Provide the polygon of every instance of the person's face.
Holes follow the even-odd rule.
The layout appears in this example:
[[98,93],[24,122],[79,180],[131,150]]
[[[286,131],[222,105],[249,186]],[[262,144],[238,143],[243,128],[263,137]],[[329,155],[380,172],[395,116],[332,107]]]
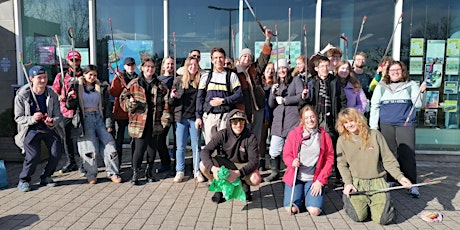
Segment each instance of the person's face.
[[336,54],[337,55],[334,55],[330,57],[328,57],[330,61],[330,65],[331,69],[335,69],[335,68],[340,60],[341,59],[340,55]]
[[389,72],[390,80],[394,82],[400,81],[402,78],[402,67],[398,64],[394,64],[389,67]]
[[216,52],[213,53],[211,59],[212,57],[212,64],[213,64],[215,69],[220,70],[222,70],[224,66],[225,59],[225,55],[222,53],[216,51]]
[[321,61],[316,68],[315,68],[318,73],[318,76],[323,79],[327,77],[329,73],[329,62],[325,61]]
[[286,67],[279,67],[278,73],[278,77],[282,80],[284,81],[286,77],[288,72],[288,68]]
[[190,56],[195,58],[198,59],[198,64],[200,62],[201,58],[201,56],[199,52],[198,51],[194,51],[190,53]]
[[40,88],[46,87],[48,79],[47,76],[46,72],[45,74],[41,74],[33,77],[28,78],[31,80],[31,84]]
[[240,62],[241,66],[245,67],[249,66],[252,62],[252,56],[248,54],[245,54],[240,57]]
[[155,63],[154,63],[150,61],[148,61],[143,64],[141,68],[142,68],[143,73],[145,77],[150,78],[154,75],[155,71]]
[[354,66],[359,68],[363,68],[365,66],[366,62],[366,58],[364,56],[358,55],[355,58],[354,62]]
[[296,67],[300,73],[306,72],[305,71],[305,64],[302,60],[298,59],[296,61]]
[[80,68],[81,62],[81,60],[79,59],[75,59],[75,61],[74,63],[72,59],[68,60],[67,59],[68,64],[72,69],[75,63],[75,68]]
[[172,58],[168,58],[164,61],[163,66],[163,67],[165,71],[166,72],[170,74],[173,74],[174,72],[174,60]]
[[231,122],[232,131],[233,131],[235,135],[239,135],[243,132],[245,124],[245,120],[243,119],[233,119],[229,122]]
[[91,84],[95,82],[97,78],[98,74],[97,75],[97,71],[89,71],[89,72],[84,74],[84,77],[86,82]]
[[130,63],[132,64],[125,64],[124,67],[125,71],[130,74],[134,73],[136,67],[135,63]]
[[350,70],[348,64],[345,64],[341,65],[338,69],[338,76],[341,78],[347,78],[349,76]]
[[224,67],[229,68],[233,68],[233,66],[231,60],[228,58],[225,59]]
[[272,64],[268,64],[266,67],[265,72],[264,70],[264,75],[266,78],[270,77],[272,78],[275,72],[274,65]]
[[358,133],[358,128],[357,123],[353,120],[349,120],[344,123],[343,122],[344,127],[349,133],[358,134],[359,132]]
[[312,130],[317,128],[318,123],[318,119],[316,115],[313,111],[309,110],[308,110],[303,113],[304,124],[304,128],[309,129],[307,130]]
[[198,71],[199,70],[198,63],[196,59],[191,59],[188,67],[188,70],[191,75],[195,75]]

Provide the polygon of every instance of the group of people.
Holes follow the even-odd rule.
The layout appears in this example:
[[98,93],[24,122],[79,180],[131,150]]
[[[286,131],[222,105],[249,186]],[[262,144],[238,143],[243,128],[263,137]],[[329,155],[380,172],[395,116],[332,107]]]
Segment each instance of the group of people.
[[[421,89],[415,82],[410,80],[405,65],[401,62],[385,58],[374,78],[364,73],[366,55],[362,52],[355,55],[352,66],[347,60],[341,61],[342,50],[330,45],[310,58],[299,56],[293,69],[285,58],[270,63],[272,48],[270,30],[265,29],[265,42],[256,61],[250,48],[241,49],[238,62],[233,63],[222,48],[212,48],[211,53],[212,71],[206,72],[200,68],[200,51],[192,49],[182,68],[176,69],[173,57],[164,57],[159,76],[156,72],[156,62],[150,58],[142,58],[139,75],[135,72],[136,64],[132,57],[125,58],[123,72],[115,70],[115,77],[110,85],[99,82],[97,68],[93,64],[80,69],[81,55],[76,51],[70,51],[66,57],[70,68],[62,75],[57,75],[51,88],[46,86],[47,74],[42,66],[32,67],[29,72],[30,83],[20,89],[15,98],[15,117],[19,132],[15,141],[23,150],[26,156],[17,189],[25,192],[30,190],[30,181],[40,157],[40,143],[43,139],[51,151],[40,185],[55,185],[51,177],[63,152],[69,159],[61,171],[66,172],[79,169],[86,177],[89,184],[97,183],[97,157],[102,153],[108,178],[115,183],[122,182],[119,172],[122,156],[122,148],[126,127],[131,138],[132,162],[132,184],[140,185],[143,159],[146,151],[145,179],[149,182],[157,181],[155,174],[169,169],[171,162],[166,141],[171,126],[175,139],[175,183],[183,182],[185,175],[185,156],[188,138],[193,152],[193,178],[199,183],[217,178],[222,165],[231,171],[227,179],[231,182],[240,177],[248,202],[252,199],[250,186],[260,185],[262,179],[267,182],[278,180],[281,175],[281,161],[287,166],[282,180],[285,184],[284,205],[289,213],[296,213],[305,209],[312,215],[320,215],[323,209],[326,185],[334,169],[337,186],[344,186],[344,207],[348,215],[357,222],[367,218],[369,207],[373,220],[383,224],[389,224],[395,216],[388,192],[372,195],[353,195],[353,192],[387,187],[396,181],[410,189],[410,193],[414,198],[420,195],[416,187],[410,187],[416,182],[415,141],[416,115],[410,112],[412,106],[419,107],[422,103],[416,99]],[[265,169],[265,153],[270,157],[271,173],[263,179],[260,172]],[[222,192],[216,192],[212,198],[215,203],[225,202]],[[153,167],[157,151],[161,160],[161,167],[155,171]],[[75,152],[79,153],[83,165],[76,164]],[[113,107],[108,99],[109,94],[116,98]],[[200,146],[203,133],[205,146]],[[270,142],[267,147],[267,136]]]

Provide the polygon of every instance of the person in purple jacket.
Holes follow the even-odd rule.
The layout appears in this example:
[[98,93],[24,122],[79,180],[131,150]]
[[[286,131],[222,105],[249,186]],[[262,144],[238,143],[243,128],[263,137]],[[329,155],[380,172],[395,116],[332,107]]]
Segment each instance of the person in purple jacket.
[[334,73],[339,80],[340,84],[342,88],[345,93],[347,100],[347,107],[357,109],[362,115],[366,111],[367,105],[367,99],[365,94],[359,81],[355,78],[353,73],[351,67],[350,63],[346,60],[341,60],[337,65]]

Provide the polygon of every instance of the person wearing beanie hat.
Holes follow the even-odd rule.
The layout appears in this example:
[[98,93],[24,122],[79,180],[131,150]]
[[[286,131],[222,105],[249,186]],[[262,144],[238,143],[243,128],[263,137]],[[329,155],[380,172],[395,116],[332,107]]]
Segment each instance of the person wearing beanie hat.
[[25,156],[22,170],[19,176],[19,182],[17,187],[21,192],[26,192],[31,190],[30,184],[31,178],[40,160],[41,152],[41,142],[44,141],[49,149],[50,155],[46,166],[43,173],[40,177],[41,181],[40,184],[44,186],[54,186],[55,184],[51,177],[55,170],[62,154],[62,141],[61,139],[64,135],[62,123],[62,116],[59,107],[58,97],[55,92],[47,87],[48,78],[45,69],[41,66],[34,66],[29,71],[29,83],[20,88],[17,93],[14,100],[14,117],[17,124],[18,133],[15,137],[15,142]]
[[[243,189],[246,195],[246,200],[251,202],[252,198],[250,191],[250,186],[256,186],[260,184],[261,180],[261,176],[258,167],[259,160],[258,149],[258,141],[256,137],[248,128],[248,121],[245,113],[237,108],[228,113],[228,119],[225,129],[219,131],[207,145],[201,151],[200,171],[211,181],[218,176],[218,170],[223,166],[230,170],[230,175],[226,180],[232,182],[237,178],[241,179]],[[221,192],[216,192],[212,198],[212,202],[220,203],[225,201]],[[213,153],[220,148],[221,153],[215,157]]]
[[245,113],[248,119],[248,129],[255,134],[258,140],[260,140],[262,135],[262,129],[264,118],[265,96],[265,92],[263,88],[263,84],[262,77],[264,73],[264,70],[269,61],[272,48],[271,41],[271,31],[265,27],[265,42],[258,58],[255,63],[252,52],[249,48],[245,48],[240,51],[239,62],[235,67],[237,75],[239,79],[243,93],[243,101],[236,104],[236,108],[239,109]]
[[[70,134],[74,128],[72,124],[72,119],[75,113],[75,110],[66,107],[66,102],[70,94],[76,95],[75,90],[78,84],[77,79],[82,76],[82,73],[80,65],[81,63],[81,55],[78,51],[74,50],[70,50],[67,54],[66,59],[68,65],[68,69],[63,73],[58,73],[55,78],[52,87],[53,91],[57,94],[60,102],[60,106],[61,112],[63,116],[63,121],[65,129],[65,150],[67,160],[63,167],[59,171],[62,173],[73,171],[80,169],[80,173],[84,176],[85,172],[81,164],[77,165],[77,158],[79,158],[79,154],[75,154],[74,143],[74,137]],[[74,91],[74,93],[70,92]]]
[[[127,113],[121,108],[120,101],[120,96],[125,86],[127,86],[131,81],[139,76],[135,71],[136,67],[136,63],[134,58],[130,57],[126,57],[124,60],[124,70],[115,72],[118,75],[113,78],[109,91],[110,95],[114,97],[113,115],[116,125],[116,131],[115,129],[116,137],[116,147],[118,154],[118,161],[120,168],[122,164],[123,151],[122,146],[124,141],[125,131],[129,123],[128,111]],[[134,153],[134,147],[135,146],[131,145],[131,152]]]

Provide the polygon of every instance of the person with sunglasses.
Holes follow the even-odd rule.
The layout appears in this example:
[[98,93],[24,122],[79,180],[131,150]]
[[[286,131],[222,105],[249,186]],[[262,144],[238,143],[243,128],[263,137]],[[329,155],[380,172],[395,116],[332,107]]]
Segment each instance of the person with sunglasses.
[[[201,151],[201,155],[200,170],[211,182],[213,178],[218,179],[218,171],[222,165],[230,170],[230,176],[226,179],[232,183],[236,178],[240,177],[243,185],[243,189],[246,194],[246,200],[251,202],[252,198],[250,191],[250,186],[256,186],[260,184],[261,180],[261,176],[258,167],[259,160],[258,149],[258,141],[256,137],[247,127],[248,122],[245,112],[234,108],[228,115],[229,118],[226,124],[226,128],[219,131],[205,147]],[[212,198],[212,202],[220,203],[225,201],[222,192],[216,192]],[[214,151],[217,151],[217,155],[213,156]]]

